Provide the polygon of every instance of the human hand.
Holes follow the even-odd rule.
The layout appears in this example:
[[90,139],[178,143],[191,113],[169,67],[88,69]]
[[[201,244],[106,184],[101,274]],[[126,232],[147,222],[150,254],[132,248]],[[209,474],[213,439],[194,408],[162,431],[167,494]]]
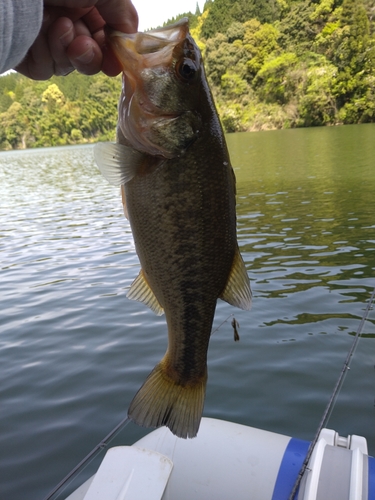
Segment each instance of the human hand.
[[138,20],[137,13],[130,0],[44,0],[44,11],[42,27],[38,36],[24,59],[14,70],[36,80],[47,80],[53,75],[67,75],[75,69],[84,74],[91,75],[101,71],[110,76],[115,76],[122,70],[114,55],[105,43],[104,27],[107,25],[117,30],[127,33],[137,32]]

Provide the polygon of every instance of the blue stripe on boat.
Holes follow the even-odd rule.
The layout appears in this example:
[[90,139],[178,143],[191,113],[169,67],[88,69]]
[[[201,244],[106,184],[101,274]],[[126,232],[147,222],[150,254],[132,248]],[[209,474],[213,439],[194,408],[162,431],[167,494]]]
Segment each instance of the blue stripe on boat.
[[300,440],[292,437],[288,445],[285,450],[276,481],[273,493],[272,500],[288,500],[307,453],[310,443],[306,441]]
[[369,456],[368,461],[368,480],[369,478],[368,485],[368,500],[375,500],[375,458]]

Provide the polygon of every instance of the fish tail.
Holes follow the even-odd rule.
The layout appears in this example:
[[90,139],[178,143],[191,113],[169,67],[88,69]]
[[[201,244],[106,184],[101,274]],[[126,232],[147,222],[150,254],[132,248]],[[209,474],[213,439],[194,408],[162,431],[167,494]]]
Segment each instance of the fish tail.
[[201,379],[192,384],[187,384],[181,385],[168,375],[163,360],[157,364],[135,396],[131,403],[128,411],[128,415],[136,424],[146,427],[159,427],[164,425],[168,427],[172,433],[181,438],[192,438],[196,436],[198,431],[203,410],[207,377],[207,371]]

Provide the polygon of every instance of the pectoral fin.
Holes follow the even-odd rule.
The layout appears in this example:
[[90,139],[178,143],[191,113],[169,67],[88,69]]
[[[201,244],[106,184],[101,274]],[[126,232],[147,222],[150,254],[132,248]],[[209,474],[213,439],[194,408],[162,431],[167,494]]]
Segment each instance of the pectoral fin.
[[237,249],[233,262],[231,271],[227,283],[223,292],[220,297],[223,300],[234,306],[238,307],[245,310],[250,310],[251,306],[251,298],[252,296],[249,279],[247,273],[243,260],[238,248]]
[[101,172],[110,184],[117,185],[119,186],[131,180],[136,174],[143,162],[144,158],[144,154],[137,151],[130,147],[121,144],[108,142],[95,144],[94,151],[95,160]]
[[164,312],[164,310],[160,304],[151,288],[148,283],[144,275],[143,270],[141,270],[138,276],[133,282],[127,295],[128,298],[142,302],[149,307],[158,315],[162,315]]

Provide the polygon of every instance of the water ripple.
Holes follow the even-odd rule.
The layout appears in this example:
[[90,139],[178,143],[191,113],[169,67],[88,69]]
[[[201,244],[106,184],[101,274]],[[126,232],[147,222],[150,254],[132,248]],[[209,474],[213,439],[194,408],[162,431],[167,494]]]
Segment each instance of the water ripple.
[[[0,467],[5,477],[0,486],[0,498],[41,498],[124,417],[128,404],[146,376],[165,351],[168,339],[164,317],[157,317],[143,305],[126,298],[127,289],[140,270],[128,221],[124,218],[119,193],[102,179],[93,161],[92,146],[0,153],[0,364],[1,368],[0,401]],[[373,126],[228,135],[228,139],[238,181],[238,240],[252,284],[254,301],[251,313],[238,310],[219,300],[209,352],[209,377],[205,414],[244,423],[306,439],[311,439],[339,372],[374,282],[374,251],[373,196],[375,185]],[[342,433],[364,434],[375,453],[371,402],[373,369],[372,348],[375,336],[375,319],[372,311],[330,425]],[[147,431],[129,425],[122,442],[131,443]],[[229,319],[234,315],[239,324],[240,342],[234,342]],[[310,151],[320,151],[319,159]],[[362,158],[359,166],[356,154]]]

